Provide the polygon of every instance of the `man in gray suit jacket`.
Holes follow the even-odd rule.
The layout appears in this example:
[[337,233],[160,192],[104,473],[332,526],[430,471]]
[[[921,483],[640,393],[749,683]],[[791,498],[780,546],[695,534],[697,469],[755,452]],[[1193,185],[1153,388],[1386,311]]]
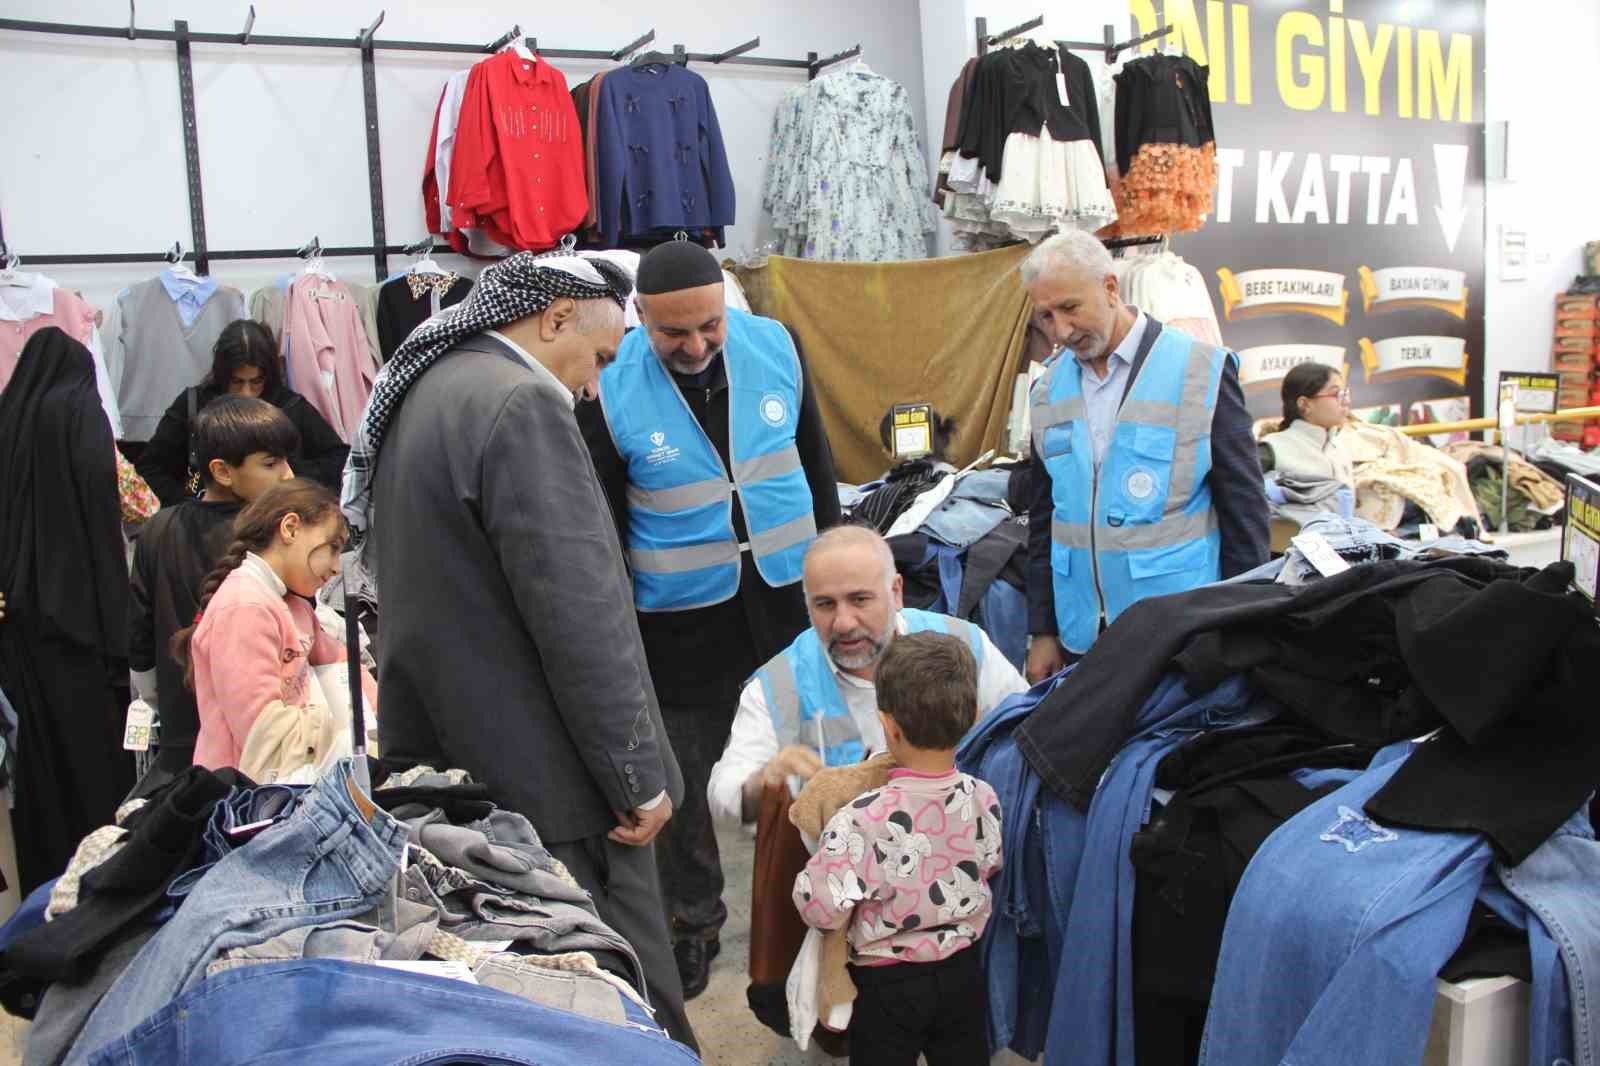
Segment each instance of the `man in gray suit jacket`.
[[652,842],[682,797],[682,780],[659,715],[632,602],[631,587],[609,510],[573,414],[574,400],[614,355],[624,327],[619,296],[629,283],[608,264],[578,256],[537,257],[524,253],[488,269],[467,301],[417,329],[386,366],[355,442],[345,490],[346,510],[366,534],[362,563],[375,576],[380,612],[380,745],[386,763],[466,768],[502,805],[528,816],[546,845],[593,895],[599,914],[633,945],[643,964],[656,1016],[675,1038],[694,1047],[665,923]]

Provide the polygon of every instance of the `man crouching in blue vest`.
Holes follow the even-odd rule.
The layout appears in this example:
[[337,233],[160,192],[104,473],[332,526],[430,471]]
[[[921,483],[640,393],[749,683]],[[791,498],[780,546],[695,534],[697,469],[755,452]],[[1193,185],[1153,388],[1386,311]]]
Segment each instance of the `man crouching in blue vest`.
[[1025,673],[1032,682],[1048,677],[1085,653],[1098,636],[1127,606],[1146,597],[1179,592],[1246,572],[1268,560],[1269,518],[1258,455],[1240,384],[1237,355],[1174,330],[1122,301],[1112,258],[1099,240],[1078,230],[1047,238],[1019,267],[1037,318],[1058,349],[1030,394],[1030,429],[1036,472],[1029,524],[1028,596],[1031,634]]
[[783,323],[726,307],[722,269],[708,250],[688,242],[671,242],[652,249],[639,261],[636,302],[644,328],[629,332],[599,379],[599,403],[582,405],[578,418],[628,556],[643,643],[663,718],[684,776],[685,800],[657,841],[657,861],[686,1000],[704,991],[726,914],[723,873],[705,792],[710,770],[727,740],[740,685],[753,671],[806,626],[800,584],[802,557],[818,530],[838,522],[840,512],[831,452],[798,346]]
[[847,524],[826,531],[810,545],[804,560],[804,592],[812,626],[758,671],[743,690],[727,747],[711,774],[709,796],[712,813],[726,825],[755,822],[764,788],[796,778],[807,780],[824,766],[850,765],[886,748],[874,683],[877,664],[897,634],[931,630],[965,639],[977,660],[979,718],[1009,696],[1028,688],[1020,675],[978,627],[961,619],[902,607],[902,582],[888,544],[874,529]]

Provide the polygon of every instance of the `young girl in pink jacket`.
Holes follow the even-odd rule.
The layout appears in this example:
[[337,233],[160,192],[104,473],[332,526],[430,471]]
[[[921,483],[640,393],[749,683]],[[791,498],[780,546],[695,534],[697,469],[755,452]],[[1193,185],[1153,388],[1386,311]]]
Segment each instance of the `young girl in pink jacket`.
[[[203,586],[195,625],[176,634],[172,649],[195,692],[200,716],[194,763],[210,768],[234,766],[259,783],[313,781],[333,755],[348,752],[349,720],[339,695],[343,672],[324,687],[314,669],[346,661],[345,647],[318,627],[312,602],[322,586],[339,572],[339,557],[349,533],[334,493],[317,483],[297,477],[271,488],[240,514],[231,546]],[[376,684],[363,672],[367,703],[376,708]]]

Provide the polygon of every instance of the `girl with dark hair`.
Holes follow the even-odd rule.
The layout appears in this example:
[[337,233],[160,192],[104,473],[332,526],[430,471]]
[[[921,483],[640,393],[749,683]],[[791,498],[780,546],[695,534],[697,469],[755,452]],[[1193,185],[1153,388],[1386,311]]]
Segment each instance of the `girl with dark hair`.
[[[349,732],[337,683],[321,684],[314,670],[346,661],[345,648],[319,628],[312,604],[318,590],[339,572],[339,557],[349,533],[335,494],[320,484],[296,477],[270,489],[243,511],[235,524],[233,542],[202,586],[196,623],[173,636],[172,651],[196,697],[199,720],[194,762],[209,768],[236,767],[258,782],[312,781]],[[363,673],[367,702],[376,707],[376,685]]]
[[261,398],[282,410],[299,432],[300,448],[288,461],[296,473],[336,489],[340,486],[348,448],[327,421],[309,402],[283,384],[278,347],[266,327],[251,319],[239,319],[225,326],[214,347],[212,369],[203,383],[185,390],[170,405],[136,463],[136,468],[166,507],[192,497],[190,460],[194,417],[221,394]]
[[1350,393],[1340,372],[1332,367],[1315,363],[1302,363],[1291,369],[1284,377],[1281,389],[1283,419],[1277,431],[1262,438],[1260,443],[1262,472],[1305,479],[1337,480],[1346,486],[1354,486],[1351,464],[1338,438],[1350,416]]

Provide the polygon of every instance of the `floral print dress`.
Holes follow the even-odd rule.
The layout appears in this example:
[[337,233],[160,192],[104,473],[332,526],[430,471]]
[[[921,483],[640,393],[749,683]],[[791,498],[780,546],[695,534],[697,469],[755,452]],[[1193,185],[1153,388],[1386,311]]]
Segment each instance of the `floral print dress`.
[[890,79],[862,71],[830,73],[788,93],[775,116],[771,158],[764,200],[787,255],[826,260],[879,261],[926,258],[927,237],[937,226],[937,215],[925,193],[930,180],[905,87]]

